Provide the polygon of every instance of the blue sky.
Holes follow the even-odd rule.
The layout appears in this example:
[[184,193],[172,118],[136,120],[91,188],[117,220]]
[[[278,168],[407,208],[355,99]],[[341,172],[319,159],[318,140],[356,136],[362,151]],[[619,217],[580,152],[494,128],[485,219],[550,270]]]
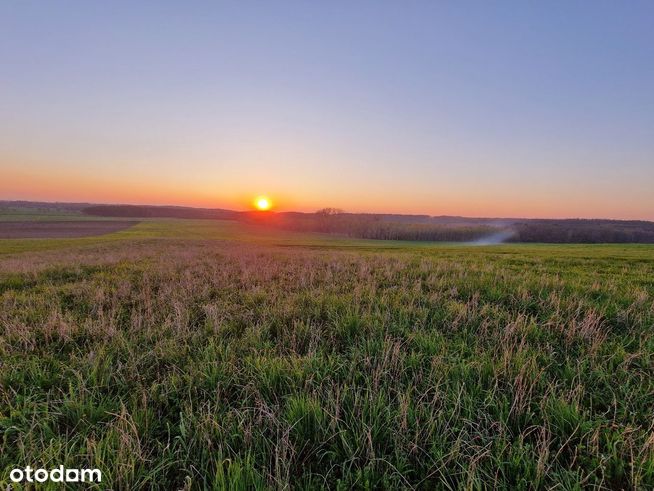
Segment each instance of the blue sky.
[[310,210],[329,205],[351,210],[499,216],[654,218],[654,2],[417,2],[4,2],[0,7],[0,108],[0,161],[6,177],[0,184],[0,198],[182,204],[244,208],[254,194],[268,194],[281,209]]

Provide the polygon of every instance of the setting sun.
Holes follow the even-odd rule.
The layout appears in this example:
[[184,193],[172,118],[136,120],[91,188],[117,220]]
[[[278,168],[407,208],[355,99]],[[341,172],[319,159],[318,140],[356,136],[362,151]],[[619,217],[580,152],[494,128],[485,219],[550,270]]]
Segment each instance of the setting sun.
[[270,210],[270,209],[272,205],[271,201],[266,197],[264,196],[259,196],[261,197],[257,197],[254,201],[254,204],[257,209],[261,211],[265,211]]

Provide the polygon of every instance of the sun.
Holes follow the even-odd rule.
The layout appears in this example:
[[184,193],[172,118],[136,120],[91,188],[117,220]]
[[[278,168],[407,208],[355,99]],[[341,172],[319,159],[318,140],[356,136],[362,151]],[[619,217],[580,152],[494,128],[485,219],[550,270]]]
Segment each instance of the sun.
[[270,210],[272,204],[270,200],[270,199],[265,196],[260,196],[256,198],[255,197],[254,203],[255,207],[259,210],[261,211],[265,211]]

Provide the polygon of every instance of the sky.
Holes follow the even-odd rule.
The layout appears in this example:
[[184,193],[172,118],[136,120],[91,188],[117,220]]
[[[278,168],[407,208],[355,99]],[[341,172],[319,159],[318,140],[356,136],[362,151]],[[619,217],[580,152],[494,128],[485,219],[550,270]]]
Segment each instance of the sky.
[[333,1],[325,2],[167,2],[9,1],[0,3],[0,199],[180,205],[247,209],[255,195],[268,195],[278,210],[312,211],[327,206],[354,212],[381,212],[500,217],[592,217],[654,220],[654,2],[650,1],[380,1]]

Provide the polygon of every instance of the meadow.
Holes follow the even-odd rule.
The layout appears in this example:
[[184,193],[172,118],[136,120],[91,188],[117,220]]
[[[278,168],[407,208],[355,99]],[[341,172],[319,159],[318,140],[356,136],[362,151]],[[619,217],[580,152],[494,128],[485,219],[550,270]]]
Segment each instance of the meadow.
[[97,467],[103,471],[102,489],[650,489],[654,487],[654,245],[568,245],[516,244],[478,247],[450,244],[356,240],[311,233],[293,233],[226,221],[150,219],[121,231],[95,237],[0,240],[0,485],[4,490],[13,467]]

